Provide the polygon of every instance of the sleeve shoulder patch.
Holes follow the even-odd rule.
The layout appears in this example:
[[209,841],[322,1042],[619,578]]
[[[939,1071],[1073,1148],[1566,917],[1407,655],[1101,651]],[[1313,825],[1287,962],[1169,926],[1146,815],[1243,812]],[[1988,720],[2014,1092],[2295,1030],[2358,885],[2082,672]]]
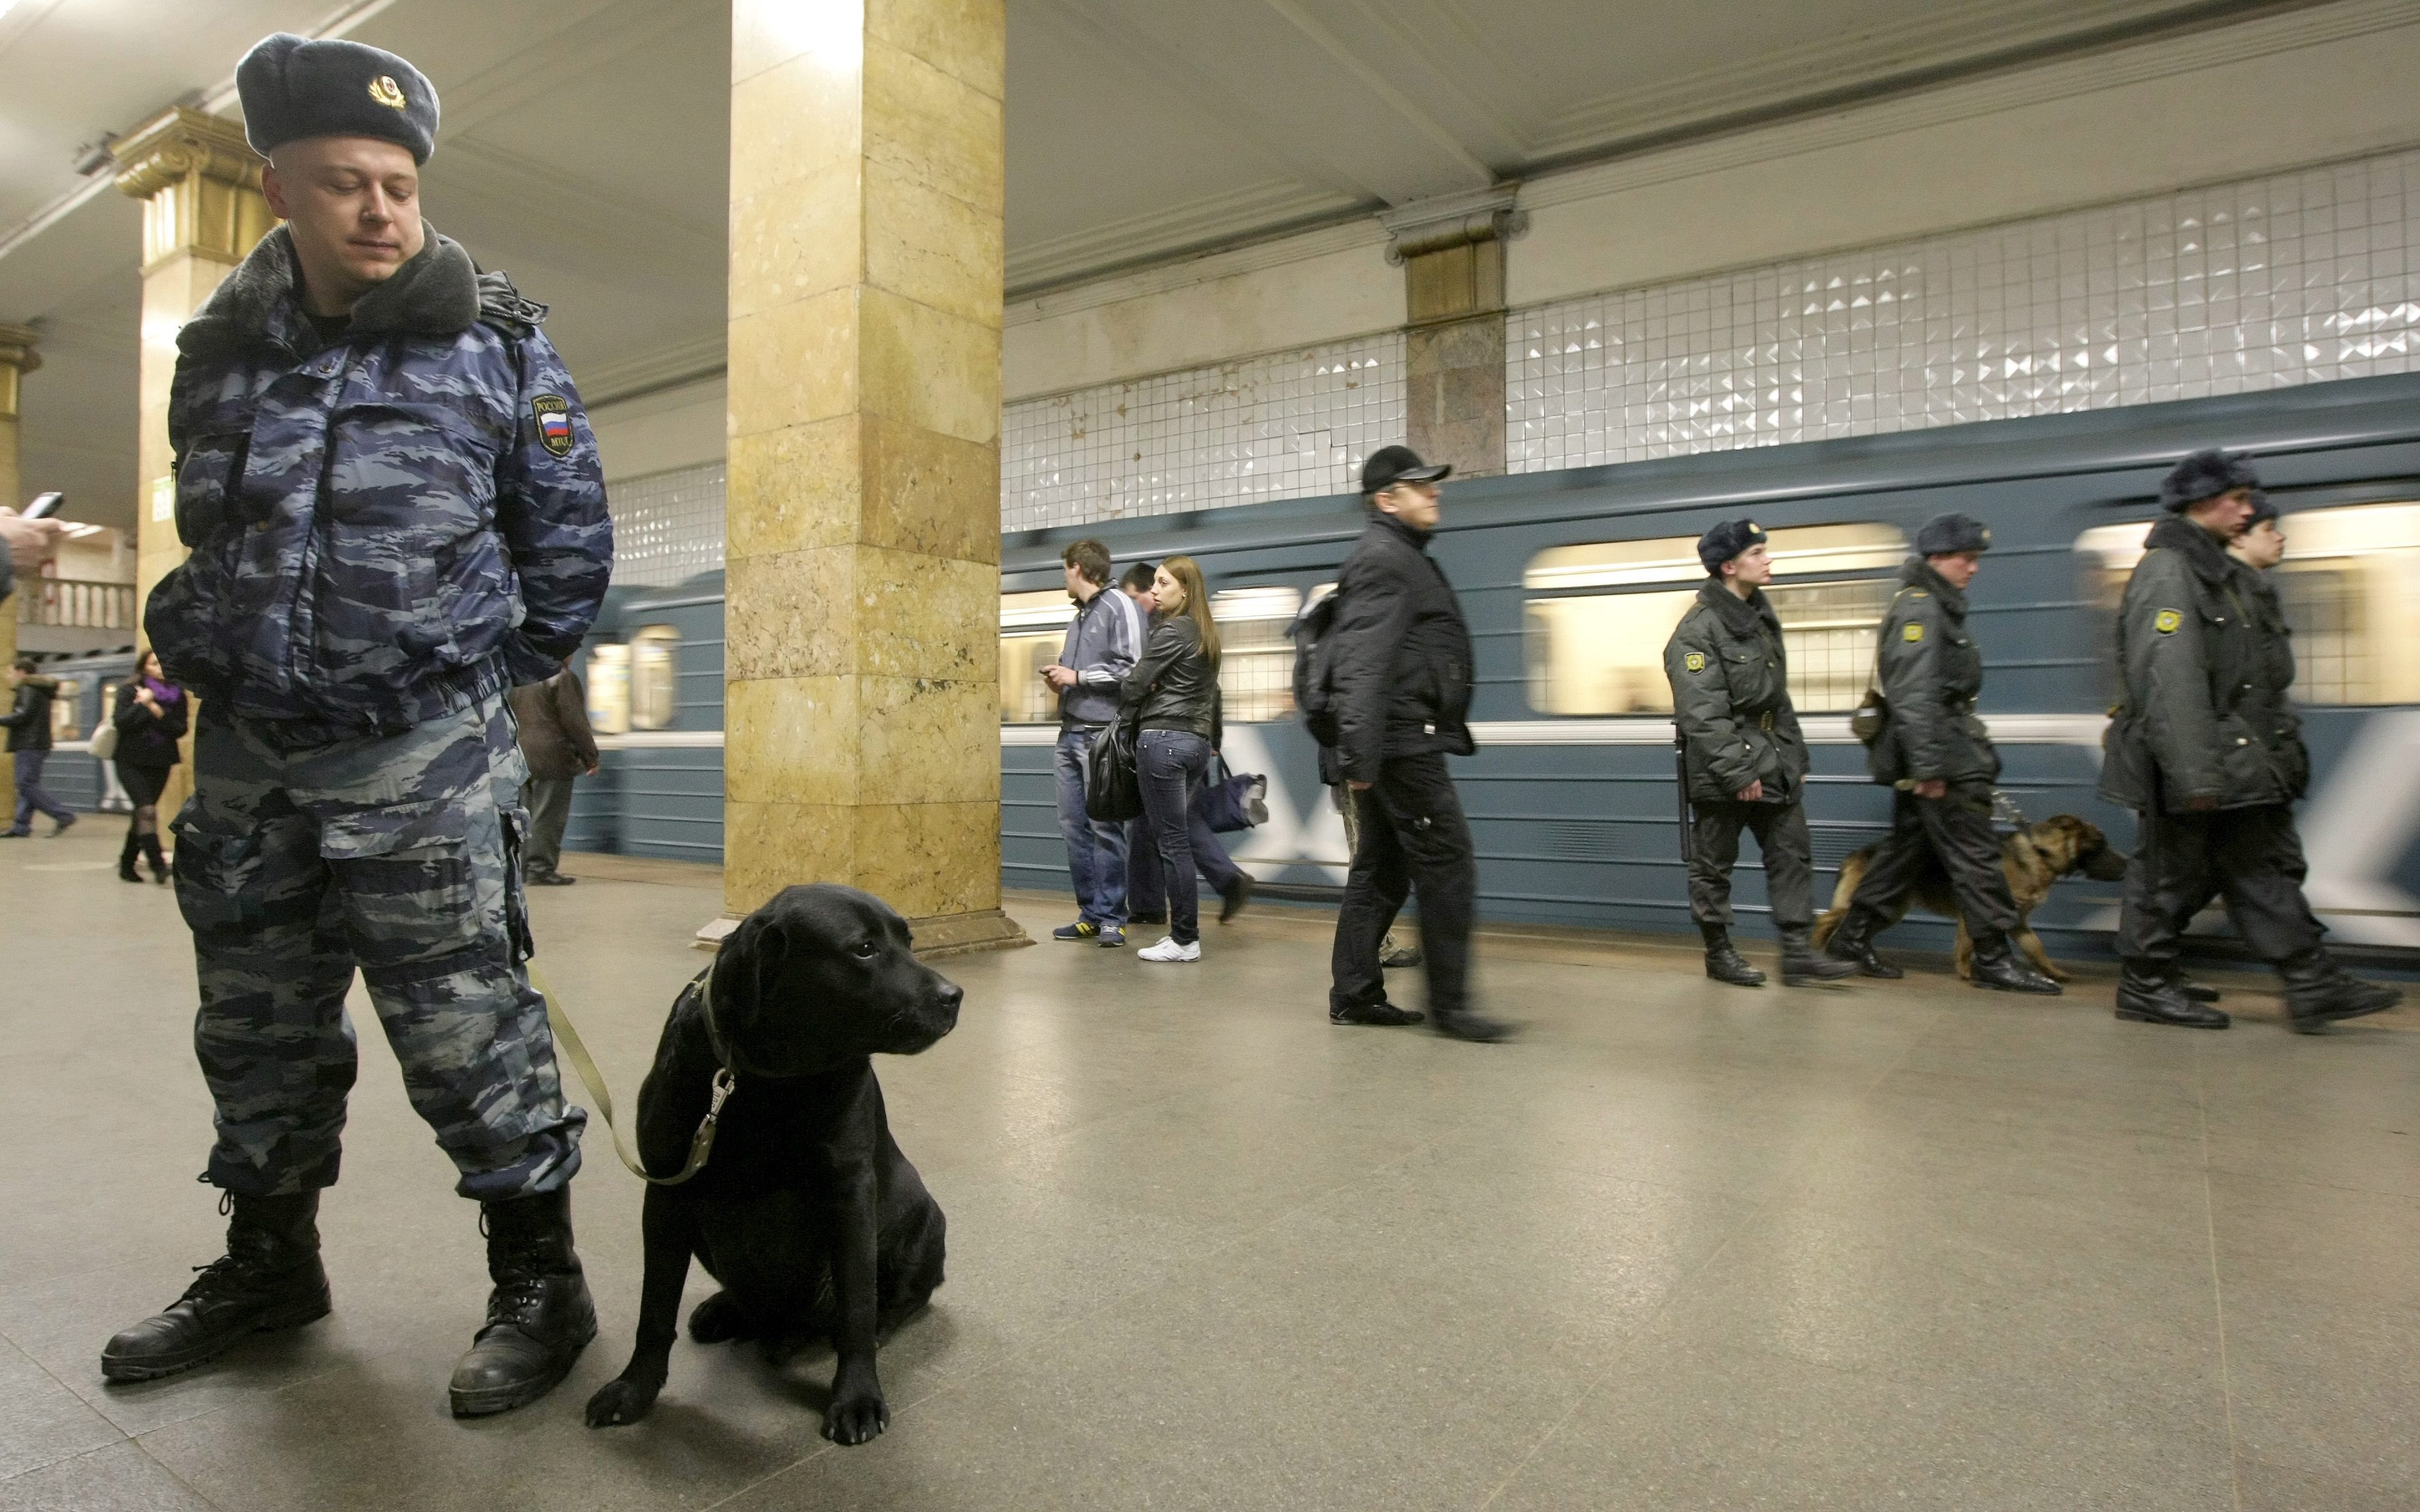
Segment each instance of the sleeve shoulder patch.
[[1909,621],[1902,625],[1901,638],[1906,643],[1918,643],[1924,639],[1924,626],[1920,622]]
[[1700,672],[1704,671],[1707,658],[1702,652],[1689,652],[1683,657],[1684,668],[1691,672]]
[[2179,629],[2182,622],[2180,611],[2173,609],[2163,609],[2157,611],[2154,621],[2154,627],[2161,634],[2173,634]]
[[547,452],[557,457],[568,456],[574,443],[567,402],[563,396],[550,393],[541,393],[532,396],[531,405],[539,440]]

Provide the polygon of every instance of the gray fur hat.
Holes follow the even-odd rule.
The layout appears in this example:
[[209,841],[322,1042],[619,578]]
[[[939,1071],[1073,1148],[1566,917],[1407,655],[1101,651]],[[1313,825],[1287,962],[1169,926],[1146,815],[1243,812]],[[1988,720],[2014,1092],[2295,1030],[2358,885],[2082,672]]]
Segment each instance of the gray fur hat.
[[1709,575],[1719,575],[1722,565],[1737,557],[1751,547],[1765,542],[1768,536],[1752,519],[1720,521],[1702,533],[1699,545],[1699,554],[1703,567]]
[[437,93],[426,76],[405,59],[383,50],[346,39],[314,39],[279,32],[259,41],[239,63],[236,78],[250,144],[264,158],[285,143],[314,136],[360,136],[390,141],[411,151],[416,163],[425,163],[433,153],[440,115]]
[[2280,519],[2281,510],[2269,494],[2263,490],[2255,487],[2251,495],[2253,510],[2246,526]]
[[2198,502],[2239,488],[2257,488],[2260,481],[2253,469],[2244,459],[2218,448],[2197,451],[2182,458],[2161,482],[2160,503],[2168,512],[2180,512]]
[[1991,547],[1991,532],[1979,521],[1963,514],[1950,513],[1935,517],[1919,529],[1916,541],[1916,553],[1922,557],[1986,551]]

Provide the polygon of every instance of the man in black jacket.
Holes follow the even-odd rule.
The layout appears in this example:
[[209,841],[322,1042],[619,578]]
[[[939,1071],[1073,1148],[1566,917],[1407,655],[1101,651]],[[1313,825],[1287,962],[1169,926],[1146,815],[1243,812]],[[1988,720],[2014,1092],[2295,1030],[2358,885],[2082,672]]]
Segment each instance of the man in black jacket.
[[41,782],[43,768],[53,748],[53,710],[58,681],[39,673],[32,658],[18,658],[9,671],[15,693],[9,714],[0,717],[0,726],[8,729],[7,748],[11,753],[16,799],[12,825],[4,834],[10,839],[30,836],[33,813],[40,811],[54,820],[53,839],[77,823],[77,816],[49,795]]
[[2257,511],[2257,476],[2242,459],[2214,449],[2187,455],[2163,481],[2160,501],[2170,516],[2152,526],[2124,593],[2116,630],[2121,697],[2105,737],[2102,795],[2137,812],[2140,840],[2130,866],[2117,945],[2123,965],[2115,1011],[2123,1020],[2224,1029],[2228,1016],[2190,995],[2179,971],[2182,933],[2202,899],[2220,893],[2245,945],[2276,966],[2285,981],[2291,1027],[2304,1033],[2393,1006],[2400,994],[2352,979],[2333,962],[2320,943],[2323,931],[2300,889],[2304,868],[2290,805],[2307,780],[2307,761],[2287,695],[2293,667],[2281,615],[2273,616],[2225,548],[2244,531]]
[[1331,1023],[1400,1026],[1420,1017],[1387,1003],[1379,944],[1409,893],[1418,892],[1432,1023],[1442,1033],[1480,1041],[1503,1039],[1512,1026],[1479,1014],[1467,1004],[1467,978],[1477,877],[1473,841],[1443,757],[1475,750],[1466,721],[1473,660],[1471,639],[1454,592],[1426,550],[1439,516],[1439,485],[1451,469],[1427,464],[1407,447],[1388,446],[1371,455],[1360,480],[1371,520],[1340,574],[1334,622],[1322,654],[1340,768],[1357,812],[1358,840],[1340,912],[1332,959]]
[[1812,918],[1811,842],[1803,810],[1808,755],[1789,692],[1786,647],[1778,616],[1762,590],[1773,575],[1764,532],[1750,519],[1719,522],[1702,534],[1698,552],[1710,577],[1664,649],[1693,824],[1685,847],[1690,909],[1704,936],[1708,977],[1732,985],[1761,987],[1765,976],[1740,955],[1730,939],[1730,878],[1743,828],[1754,833],[1762,858],[1774,922],[1782,937],[1781,971],[1788,986],[1834,980],[1855,972],[1854,964],[1818,954],[1808,938]]
[[1895,978],[1903,974],[1876,954],[1871,940],[1927,870],[1936,865],[1947,872],[1973,947],[1973,982],[1998,990],[2056,995],[2059,984],[2015,958],[2009,938],[2019,922],[1992,822],[1993,785],[2001,770],[1995,749],[1976,709],[1983,680],[1982,656],[1967,626],[1967,590],[1990,544],[1990,531],[1970,517],[1949,513],[1922,525],[1879,632],[1877,675],[1888,710],[1887,726],[1869,750],[1873,779],[1894,788],[1892,833],[1872,856],[1845,918],[1825,949],[1872,977]]

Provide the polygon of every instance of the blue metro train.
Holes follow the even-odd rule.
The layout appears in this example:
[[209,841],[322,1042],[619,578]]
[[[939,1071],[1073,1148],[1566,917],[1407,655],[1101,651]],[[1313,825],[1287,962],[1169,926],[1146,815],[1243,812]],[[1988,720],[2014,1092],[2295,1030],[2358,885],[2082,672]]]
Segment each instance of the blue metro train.
[[[2159,475],[2181,453],[2213,443],[2250,453],[2287,513],[2290,547],[2279,584],[2293,625],[2316,778],[2303,815],[2313,902],[2340,943],[2404,966],[2420,960],[2420,375],[2350,380],[2250,394],[1453,483],[1434,553],[1461,594],[1477,643],[1474,757],[1454,764],[1478,841],[1482,918],[1652,930],[1687,930],[1662,646],[1702,576],[1693,543],[1713,520],[1748,515],[1770,532],[1795,697],[1814,749],[1808,812],[1820,868],[1828,870],[1885,828],[1889,795],[1870,783],[1847,724],[1872,666],[1874,628],[1917,524],[1954,509],[1989,521],[1995,542],[1970,597],[1988,668],[1983,711],[2004,757],[2003,787],[2029,817],[2077,812],[2131,845],[2133,822],[2094,796],[2101,733],[2111,695],[2109,617],[2151,517]],[[1290,620],[1333,579],[1362,525],[1357,500],[1332,496],[1019,533],[1002,543],[1002,880],[1015,888],[1066,887],[1049,768],[1054,707],[1036,670],[1054,658],[1070,608],[1061,585],[1060,550],[1081,534],[1104,540],[1120,564],[1185,553],[1201,563],[1223,630],[1229,764],[1269,776],[1269,823],[1233,840],[1236,854],[1278,897],[1332,896],[1346,863],[1342,825],[1292,706]],[[615,589],[582,668],[608,751],[604,777],[582,785],[569,846],[713,861],[721,847],[722,583],[710,574],[671,589]],[[2056,952],[2102,954],[2115,918],[2114,887],[2077,880],[2061,885],[2034,920]],[[1947,926],[1913,918],[1897,934],[1905,945],[1946,949]],[[1762,908],[1761,877],[1744,861],[1737,900],[1745,914]]]

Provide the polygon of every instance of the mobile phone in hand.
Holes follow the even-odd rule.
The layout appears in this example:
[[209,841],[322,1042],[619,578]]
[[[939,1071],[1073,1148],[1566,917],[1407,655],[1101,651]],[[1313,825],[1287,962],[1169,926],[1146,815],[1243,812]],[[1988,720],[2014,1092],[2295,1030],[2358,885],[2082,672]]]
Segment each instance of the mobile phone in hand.
[[65,497],[62,491],[48,491],[37,496],[21,514],[21,518],[37,519],[48,517],[55,514],[63,505]]

